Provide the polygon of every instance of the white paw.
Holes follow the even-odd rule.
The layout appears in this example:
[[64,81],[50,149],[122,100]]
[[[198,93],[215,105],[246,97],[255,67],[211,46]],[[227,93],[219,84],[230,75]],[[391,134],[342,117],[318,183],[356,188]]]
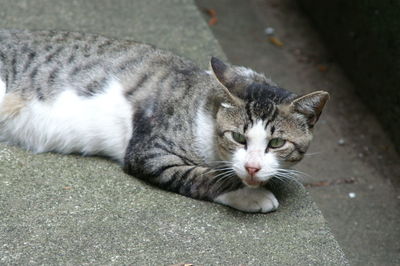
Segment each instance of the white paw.
[[229,206],[236,209],[246,212],[260,212],[265,213],[273,211],[278,208],[279,204],[275,196],[270,191],[263,188],[255,188],[245,187],[240,189],[222,194],[215,198],[214,202]]

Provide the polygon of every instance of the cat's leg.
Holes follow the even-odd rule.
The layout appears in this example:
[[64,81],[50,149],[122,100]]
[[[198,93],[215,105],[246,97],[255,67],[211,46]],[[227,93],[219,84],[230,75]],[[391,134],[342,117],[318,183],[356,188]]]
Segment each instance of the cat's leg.
[[[135,164],[132,166],[145,165],[150,167],[146,169],[137,169],[137,167],[130,168],[129,165],[125,165],[125,171],[138,177],[144,178],[148,181],[164,189],[197,199],[207,200],[226,205],[239,210],[247,212],[261,212],[265,213],[275,210],[279,205],[274,195],[269,191],[263,188],[254,188],[246,187],[238,177],[212,169],[206,167],[189,165],[184,165],[181,159],[174,156],[168,155],[168,164],[159,164],[150,171],[151,165],[156,165],[155,162],[143,162],[139,164]],[[164,160],[160,154],[157,158],[159,162]]]
[[237,176],[225,177],[228,175],[208,168],[196,166],[180,166],[172,168],[169,176],[161,175],[162,179],[160,185],[165,188],[190,197],[208,200],[246,212],[258,212],[265,213],[273,211],[277,209],[279,204],[273,193],[266,189],[261,187],[257,188],[246,187]]
[[278,208],[279,204],[276,198],[273,193],[266,189],[261,187],[259,188],[244,187],[239,189],[232,191],[224,193],[215,198],[214,201],[221,204],[229,206],[242,211],[249,212],[260,212],[264,213],[273,211]]

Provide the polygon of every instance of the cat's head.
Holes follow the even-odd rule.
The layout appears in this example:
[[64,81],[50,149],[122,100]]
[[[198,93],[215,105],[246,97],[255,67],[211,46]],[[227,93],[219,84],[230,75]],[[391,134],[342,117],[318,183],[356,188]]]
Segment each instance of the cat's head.
[[212,72],[221,85],[223,91],[216,102],[217,106],[216,111],[217,151],[222,160],[229,161],[236,174],[246,185],[256,187],[263,184],[274,176],[282,175],[283,171],[301,160],[307,150],[312,138],[313,128],[319,117],[325,104],[329,97],[329,93],[322,91],[318,91],[302,96],[298,96],[277,86],[260,74],[246,68],[228,65],[216,58],[211,58],[211,65]]

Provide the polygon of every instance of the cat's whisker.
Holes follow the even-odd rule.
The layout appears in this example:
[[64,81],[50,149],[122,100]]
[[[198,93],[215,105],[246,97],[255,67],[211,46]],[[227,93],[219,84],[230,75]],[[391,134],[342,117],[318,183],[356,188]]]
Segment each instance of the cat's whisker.
[[277,174],[273,176],[283,181],[286,181],[293,178],[280,174]]
[[322,154],[324,152],[315,152],[311,153],[305,153],[304,156],[310,156]]
[[211,162],[214,163],[225,163],[232,164],[232,162],[230,161],[218,160],[216,161]]
[[223,171],[219,171],[220,173],[213,177],[218,177],[225,174],[233,174],[236,172],[231,168],[227,168],[227,169]]
[[283,178],[279,176],[274,176],[275,181],[276,180],[280,180],[278,181],[285,183],[289,183],[289,180],[285,178]]
[[226,167],[222,168],[215,168],[216,171],[230,170],[233,170],[232,167]]
[[234,174],[234,171],[225,171],[227,172],[223,172],[215,176],[213,177],[215,178],[219,178],[217,177],[223,176],[229,174]]
[[226,168],[212,169],[205,172],[200,175],[200,177],[204,176],[206,174],[219,173],[215,176],[213,176],[213,178],[217,178],[221,176],[229,173],[230,174],[234,174],[234,170],[232,168],[228,167]]
[[199,177],[203,177],[204,175],[216,173],[217,171],[217,173],[222,172],[218,169],[212,169],[207,171],[206,171],[202,173]]
[[233,165],[232,162],[224,161],[216,161],[214,162],[210,165],[214,165],[214,167],[225,166],[229,166],[231,167]]
[[229,177],[235,175],[232,173],[225,173],[225,175],[219,176],[219,177],[216,183],[215,183],[216,185],[219,181],[220,182],[225,179]]
[[288,174],[298,177],[310,177],[310,175],[300,171],[292,169],[278,169],[276,170],[280,173]]
[[226,181],[230,179],[230,178],[235,176],[235,174],[233,171],[232,173],[228,173],[225,175],[221,177],[217,181],[214,185],[215,187],[216,185],[216,191],[218,191]]
[[275,177],[275,178],[283,182],[294,182],[298,184],[302,185],[300,181],[298,181],[296,177],[292,175],[283,174],[279,174],[279,173],[273,176]]
[[293,178],[301,177],[299,173],[288,171],[282,170],[278,170],[276,174],[278,175],[285,176]]
[[279,174],[277,175],[287,180],[289,180],[294,181],[298,183],[300,182],[296,176],[290,175]]
[[285,179],[278,176],[274,176],[273,178],[280,181],[280,182],[287,183],[289,182]]
[[227,168],[219,168],[210,170],[205,173],[208,173],[223,172],[229,171],[233,171],[233,169],[229,167],[225,167]]
[[218,190],[224,182],[230,178],[231,174],[226,174],[228,175],[225,175],[219,178],[218,179],[213,185],[213,186],[218,189],[215,190]]
[[277,173],[273,176],[278,176],[283,177],[289,179],[296,179],[297,177],[293,175],[286,173]]
[[302,175],[307,176],[309,176],[309,174],[303,172],[298,170],[292,169],[286,169],[290,172],[291,172]]

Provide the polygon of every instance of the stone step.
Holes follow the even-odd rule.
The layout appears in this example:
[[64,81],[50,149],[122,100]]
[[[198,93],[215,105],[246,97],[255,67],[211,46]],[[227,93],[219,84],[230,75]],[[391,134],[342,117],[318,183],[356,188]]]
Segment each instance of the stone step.
[[[296,265],[313,264],[346,265],[347,261],[341,249],[330,232],[321,213],[301,185],[293,183],[276,184],[273,189],[281,203],[279,210],[269,214],[245,214],[217,204],[195,200],[157,189],[123,173],[119,165],[105,159],[53,154],[34,155],[21,149],[0,144],[0,264],[104,264],[167,265],[179,263],[192,263],[196,265],[278,265]],[[90,32],[118,38],[131,39],[152,44],[190,58],[206,69],[210,55],[226,58],[192,0],[156,0],[148,1],[116,0],[56,1],[52,0],[20,1],[2,0],[0,14],[0,28],[39,29],[51,29]]]

